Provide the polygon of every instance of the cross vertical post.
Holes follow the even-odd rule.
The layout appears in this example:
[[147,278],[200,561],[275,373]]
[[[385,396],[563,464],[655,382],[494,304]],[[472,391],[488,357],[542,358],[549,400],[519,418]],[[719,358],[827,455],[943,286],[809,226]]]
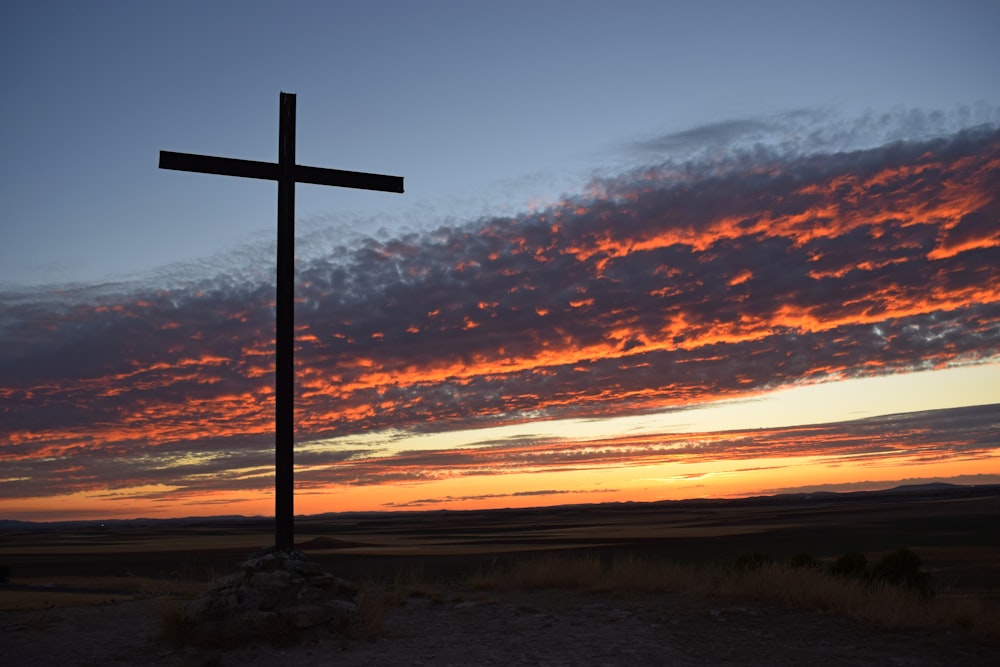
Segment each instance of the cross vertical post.
[[278,177],[278,221],[277,242],[275,408],[275,546],[278,551],[291,552],[294,548],[293,528],[294,426],[294,277],[295,143],[296,95],[281,92],[280,98]]
[[160,151],[159,168],[278,181],[278,205],[275,354],[275,549],[288,553],[294,550],[294,495],[293,491],[294,453],[294,293],[295,183],[306,183],[399,193],[404,192],[402,177],[297,165],[295,152],[296,95],[282,92],[280,98],[278,163],[273,163],[164,151]]

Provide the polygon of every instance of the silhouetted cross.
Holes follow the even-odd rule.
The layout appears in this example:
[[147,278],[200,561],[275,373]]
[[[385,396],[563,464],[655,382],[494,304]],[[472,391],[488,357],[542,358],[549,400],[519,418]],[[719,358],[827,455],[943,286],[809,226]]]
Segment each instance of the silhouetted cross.
[[294,189],[297,182],[400,193],[404,191],[402,177],[312,167],[295,164],[295,133],[296,95],[282,92],[280,98],[279,149],[278,163],[262,162],[164,151],[160,151],[159,168],[278,181],[277,281],[276,316],[275,440],[276,446],[275,471],[275,548],[281,552],[294,550],[293,519],[294,361]]

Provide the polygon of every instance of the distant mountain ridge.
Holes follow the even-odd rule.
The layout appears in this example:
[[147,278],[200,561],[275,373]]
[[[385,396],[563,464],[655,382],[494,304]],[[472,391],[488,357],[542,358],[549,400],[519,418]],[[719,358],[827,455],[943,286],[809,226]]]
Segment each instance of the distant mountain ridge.
[[971,486],[961,485],[946,483],[924,483],[922,484],[911,484],[898,486],[891,489],[886,490],[886,492],[916,492],[959,489],[964,488],[976,488]]
[[929,483],[907,484],[885,489],[846,491],[826,491],[822,490],[812,491],[799,491],[777,494],[770,496],[754,496],[760,498],[771,497],[776,498],[810,496],[851,496],[859,494],[870,495],[882,494],[887,495],[916,493],[956,491],[964,489],[973,489],[999,485],[965,485],[937,482]]

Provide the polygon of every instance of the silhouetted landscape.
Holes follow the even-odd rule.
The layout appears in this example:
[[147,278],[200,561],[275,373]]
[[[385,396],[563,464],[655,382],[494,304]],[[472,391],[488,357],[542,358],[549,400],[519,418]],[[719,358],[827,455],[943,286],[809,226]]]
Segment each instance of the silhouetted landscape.
[[[554,550],[611,554],[629,552],[683,562],[729,563],[743,553],[764,552],[781,559],[802,552],[829,559],[849,551],[875,553],[902,547],[916,548],[941,582],[965,588],[972,586],[1000,597],[1000,539],[995,522],[1000,513],[1000,485],[964,486],[935,484],[898,487],[887,491],[793,494],[726,500],[709,499],[647,503],[615,503],[501,510],[335,513],[296,518],[296,548],[343,577],[379,576],[416,564],[437,576],[455,575],[475,567],[483,560]],[[82,576],[176,576],[177,571],[196,579],[234,567],[251,552],[268,547],[273,541],[273,519],[260,517],[218,516],[208,517],[36,523],[16,521],[0,521],[0,560],[10,566],[13,577],[32,579],[71,574]]]
[[[273,540],[273,520],[233,516],[41,523],[5,521],[0,524],[0,615],[5,633],[29,660],[70,659],[42,640],[49,633],[84,638],[95,623],[121,629],[122,643],[112,655],[107,644],[94,639],[88,657],[152,660],[156,664],[183,664],[212,655],[228,664],[268,664],[276,645],[315,665],[332,649],[349,664],[403,660],[419,647],[446,665],[481,659],[453,639],[426,638],[426,623],[478,623],[482,651],[542,656],[568,643],[601,639],[619,660],[635,641],[647,659],[660,660],[714,632],[712,625],[728,618],[732,644],[721,634],[713,656],[753,664],[739,653],[775,629],[758,630],[763,615],[802,624],[802,632],[784,637],[787,665],[808,654],[816,628],[852,637],[861,632],[876,653],[834,652],[824,664],[850,664],[854,658],[882,661],[886,653],[917,652],[928,665],[961,647],[971,659],[992,649],[999,638],[989,627],[945,619],[951,626],[909,627],[913,609],[854,613],[824,601],[823,593],[807,590],[860,557],[864,581],[855,588],[868,596],[878,569],[896,553],[910,556],[919,568],[920,591],[891,604],[915,607],[937,600],[971,601],[995,614],[1000,598],[1000,534],[994,529],[1000,512],[1000,487],[930,484],[868,492],[795,494],[737,499],[579,505],[524,509],[324,514],[296,519],[296,549],[325,571],[361,584],[368,597],[369,627],[345,633],[232,641],[216,647],[192,646],[169,612],[239,568],[249,555],[267,548]],[[651,630],[653,616],[692,623],[666,639]],[[529,607],[543,624],[525,627],[518,643],[518,624]],[[786,593],[755,592],[744,581]],[[697,651],[674,658],[691,665]],[[800,567],[817,574],[796,579]]]

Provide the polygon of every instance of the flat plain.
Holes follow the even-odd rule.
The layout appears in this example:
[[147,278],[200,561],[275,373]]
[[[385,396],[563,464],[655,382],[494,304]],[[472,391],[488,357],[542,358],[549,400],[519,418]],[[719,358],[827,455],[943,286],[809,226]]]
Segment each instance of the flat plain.
[[[995,654],[998,638],[964,631],[961,627],[891,627],[823,609],[793,608],[766,599],[672,590],[617,590],[613,584],[535,586],[526,588],[500,574],[522,563],[544,558],[609,563],[630,559],[725,571],[746,554],[765,554],[777,564],[805,553],[824,565],[847,553],[864,553],[869,562],[902,547],[918,554],[939,598],[970,598],[1000,605],[1000,487],[918,487],[888,492],[653,503],[585,505],[527,509],[333,514],[296,519],[296,546],[327,571],[387,593],[377,628],[364,637],[315,636],[288,646],[261,644],[210,649],[172,644],[163,638],[164,609],[196,594],[272,541],[271,520],[230,518],[59,524],[6,524],[0,535],[0,565],[9,568],[9,582],[0,585],[0,629],[6,655],[23,664],[95,664],[107,662],[162,664],[348,664],[627,664],[668,660],[675,664],[851,664],[975,664]],[[471,584],[492,575],[491,586]]]

